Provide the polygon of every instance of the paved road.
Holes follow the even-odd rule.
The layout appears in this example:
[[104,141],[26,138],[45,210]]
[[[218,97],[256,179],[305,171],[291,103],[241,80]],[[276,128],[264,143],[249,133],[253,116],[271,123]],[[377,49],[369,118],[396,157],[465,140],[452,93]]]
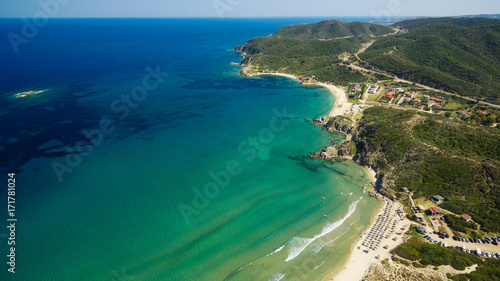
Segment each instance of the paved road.
[[[392,76],[378,71],[367,69],[361,67],[356,65],[350,64],[350,67],[363,71],[370,72],[386,76],[394,79],[394,81],[399,82],[410,84],[414,84],[416,86],[429,90],[449,95],[458,97],[481,104],[496,108],[500,108],[500,105],[498,105],[482,101],[477,100],[469,97],[465,97],[457,94],[448,92],[430,87],[422,84],[417,83],[407,80],[401,79],[396,76]],[[361,60],[358,55],[363,52],[377,40],[373,40],[366,46],[360,49],[355,55],[360,62]],[[348,57],[343,60],[347,62]]]
[[394,79],[394,81],[404,83],[411,84],[422,88],[428,90],[445,94],[462,98],[463,99],[486,105],[492,107],[496,108],[500,108],[500,105],[498,105],[482,101],[479,101],[475,99],[469,97],[465,97],[454,93],[447,92],[443,90],[436,89],[419,83],[415,83],[411,81],[402,79],[395,77],[389,75],[378,71],[366,69],[358,66],[356,65],[350,64],[350,67],[363,71],[370,72],[386,76],[386,77],[390,77]]

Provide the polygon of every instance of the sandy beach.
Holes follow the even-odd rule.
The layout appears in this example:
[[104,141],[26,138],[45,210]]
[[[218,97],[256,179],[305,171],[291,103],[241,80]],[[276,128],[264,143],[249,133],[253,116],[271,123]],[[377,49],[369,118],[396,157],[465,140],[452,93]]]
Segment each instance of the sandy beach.
[[[408,229],[411,222],[404,217],[400,218],[396,212],[402,205],[398,202],[394,203],[389,200],[385,200],[385,204],[376,215],[374,222],[370,227],[360,238],[355,245],[346,263],[338,270],[330,275],[324,280],[344,280],[357,281],[362,279],[369,269],[372,264],[379,263],[383,260],[391,257],[391,251],[401,244],[403,235]],[[391,229],[394,222],[394,232],[388,231],[388,237],[377,238],[377,227],[380,223],[379,218],[390,220]],[[366,246],[375,235],[375,240],[380,241],[379,247],[373,250]],[[390,204],[394,205],[389,212],[385,212]]]
[[[396,203],[384,198],[384,204],[373,218],[371,223],[357,241],[353,247],[349,256],[341,267],[336,269],[328,276],[324,280],[345,281],[343,280],[356,281],[361,280],[373,263],[379,263],[383,260],[391,256],[390,252],[402,243],[402,234],[410,227],[410,221],[404,217],[400,218],[396,211],[401,207],[401,203]],[[346,93],[340,88],[331,84],[317,82],[315,83],[303,83],[303,85],[308,85],[321,86],[326,88],[335,96],[335,102],[329,114],[330,117],[338,116],[350,109],[351,105],[348,101]],[[250,77],[266,75],[272,75],[285,77],[301,81],[299,78],[293,75],[280,73],[260,73],[256,74],[246,74]],[[370,167],[365,166],[371,182],[375,187],[376,179],[376,172]],[[369,243],[378,243],[378,247],[370,245]],[[390,228],[383,232],[385,227]]]

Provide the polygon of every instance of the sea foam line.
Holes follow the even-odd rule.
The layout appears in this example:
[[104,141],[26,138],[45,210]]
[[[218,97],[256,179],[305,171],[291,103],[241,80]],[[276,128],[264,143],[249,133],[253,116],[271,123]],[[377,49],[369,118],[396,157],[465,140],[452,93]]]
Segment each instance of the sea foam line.
[[276,273],[278,274],[274,274],[269,281],[278,281],[282,279],[285,275],[286,274],[280,273]]
[[[241,267],[228,276],[225,280],[228,280],[233,276],[239,272],[243,269],[262,259],[272,255],[282,250],[285,246],[286,245],[283,245],[277,249],[276,250],[249,263]],[[284,274],[283,275],[284,277]]]
[[331,232],[337,228],[345,222],[354,212],[356,208],[357,204],[362,198],[361,196],[360,199],[352,203],[349,207],[347,214],[341,219],[333,223],[326,225],[321,233],[317,235],[312,238],[299,238],[301,237],[294,238],[290,241],[291,247],[288,252],[289,254],[285,261],[289,261],[293,259],[299,255],[304,249],[317,239],[322,237]]

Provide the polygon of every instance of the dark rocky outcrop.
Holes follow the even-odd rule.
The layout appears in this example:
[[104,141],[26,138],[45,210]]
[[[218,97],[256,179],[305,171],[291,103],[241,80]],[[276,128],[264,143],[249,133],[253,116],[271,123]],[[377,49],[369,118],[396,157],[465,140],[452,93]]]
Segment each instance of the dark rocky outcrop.
[[345,134],[350,138],[356,133],[356,130],[354,122],[350,119],[342,116],[336,116],[334,117],[321,117],[314,119],[314,121],[323,126],[324,129],[330,132],[339,132]]
[[324,148],[319,152],[317,152],[309,154],[310,159],[322,159],[326,160],[337,159],[351,159],[354,154],[355,150],[355,145],[352,141],[348,141],[338,145],[332,145]]

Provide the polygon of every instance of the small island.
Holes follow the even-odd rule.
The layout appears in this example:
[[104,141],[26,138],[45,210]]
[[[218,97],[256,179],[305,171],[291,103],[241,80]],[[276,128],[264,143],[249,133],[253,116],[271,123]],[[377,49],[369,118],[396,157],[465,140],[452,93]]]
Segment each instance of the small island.
[[35,90],[22,92],[14,94],[14,97],[17,98],[24,98],[39,94],[48,91],[47,89],[43,90]]

